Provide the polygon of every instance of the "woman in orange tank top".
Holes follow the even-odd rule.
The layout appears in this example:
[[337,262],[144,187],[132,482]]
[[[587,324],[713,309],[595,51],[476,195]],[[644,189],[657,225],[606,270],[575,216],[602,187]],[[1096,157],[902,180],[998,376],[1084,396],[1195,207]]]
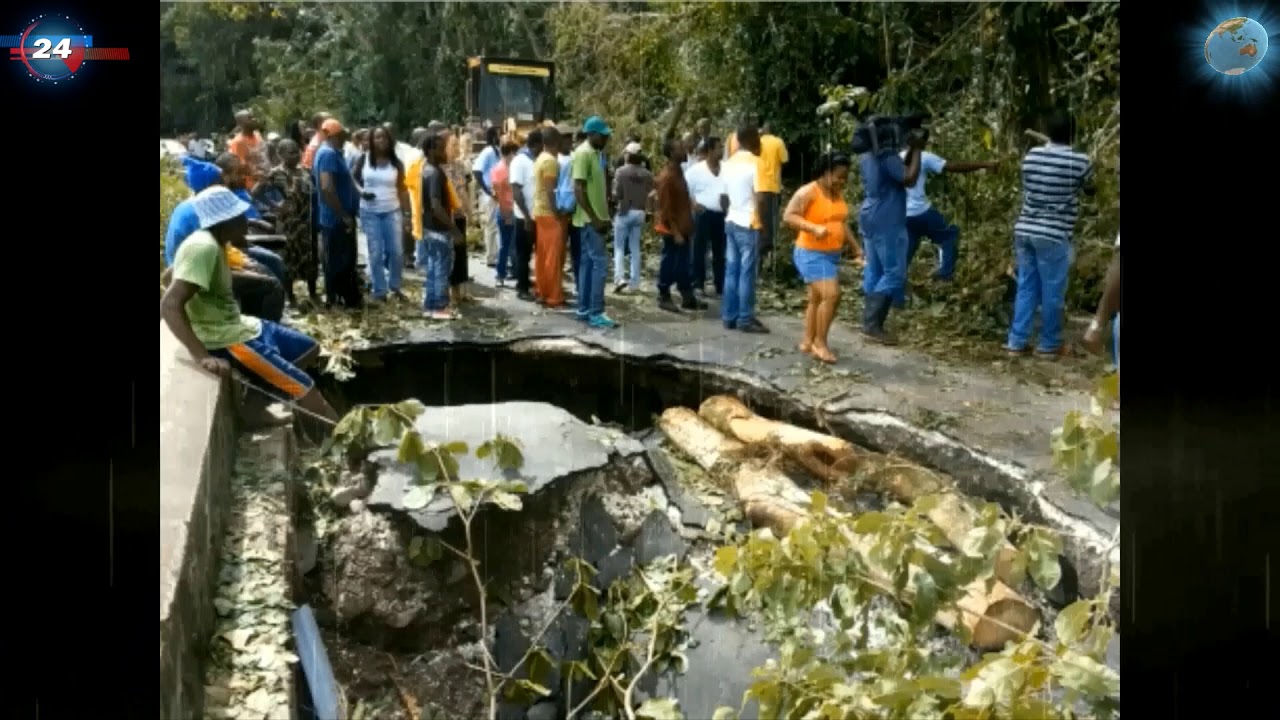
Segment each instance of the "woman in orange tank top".
[[805,315],[804,336],[798,349],[825,363],[836,363],[836,357],[830,350],[827,340],[839,301],[838,266],[845,246],[852,248],[855,257],[861,254],[849,225],[849,208],[844,199],[851,164],[848,156],[837,154],[824,156],[819,165],[817,179],[799,189],[792,197],[785,210],[783,221],[798,232],[793,255],[794,265],[808,287],[808,302]]

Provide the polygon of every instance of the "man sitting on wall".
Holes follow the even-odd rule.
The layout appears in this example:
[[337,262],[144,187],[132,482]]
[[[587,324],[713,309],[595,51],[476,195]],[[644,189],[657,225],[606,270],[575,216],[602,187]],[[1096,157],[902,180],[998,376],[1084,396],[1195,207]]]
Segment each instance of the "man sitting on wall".
[[[285,299],[284,287],[277,277],[265,266],[236,245],[226,245],[224,251],[232,272],[233,292],[245,313],[257,317],[278,322],[282,318]],[[166,279],[171,274],[180,246],[200,228],[193,197],[180,202],[172,211],[166,232],[165,247]],[[184,157],[186,184],[197,194],[211,187],[224,185],[224,172],[218,165]],[[242,235],[237,242],[242,245],[248,245]]]
[[248,229],[247,214],[249,205],[224,186],[212,186],[190,200],[199,228],[181,244],[172,266],[173,278],[161,300],[160,315],[169,329],[203,370],[226,377],[233,367],[248,378],[258,390],[248,394],[244,410],[245,420],[255,427],[274,423],[266,408],[271,397],[298,404],[302,409],[336,422],[339,416],[316,388],[310,376],[302,368],[319,358],[318,345],[313,339],[277,323],[242,315],[233,297],[231,269],[224,250],[242,241]]

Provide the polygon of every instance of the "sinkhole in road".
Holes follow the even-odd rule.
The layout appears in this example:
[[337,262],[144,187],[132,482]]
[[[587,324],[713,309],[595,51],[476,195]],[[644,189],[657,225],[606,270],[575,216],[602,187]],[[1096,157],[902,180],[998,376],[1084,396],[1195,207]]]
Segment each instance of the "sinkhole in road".
[[[499,664],[509,664],[532,642],[549,643],[557,659],[585,640],[587,631],[571,618],[556,621],[551,636],[532,638],[559,610],[564,559],[579,556],[615,577],[626,576],[653,539],[646,528],[655,512],[670,518],[667,542],[676,543],[691,561],[709,564],[715,544],[691,530],[691,509],[679,499],[654,463],[655,418],[668,408],[682,406],[696,410],[705,398],[721,394],[737,395],[759,415],[837,436],[878,451],[895,451],[926,468],[933,465],[929,457],[913,457],[898,448],[876,447],[868,436],[836,421],[827,423],[803,400],[734,368],[692,364],[665,357],[628,357],[597,348],[572,338],[546,338],[503,344],[417,344],[359,352],[355,376],[341,382],[323,375],[318,385],[341,414],[360,404],[395,403],[412,397],[432,409],[503,403],[541,403],[550,423],[604,426],[642,449],[613,455],[605,465],[569,473],[552,491],[529,496],[521,513],[484,512],[475,547],[490,601],[499,607],[489,616],[487,637],[475,621],[478,596],[466,567],[447,553],[424,564],[409,557],[414,540],[428,534],[407,512],[376,511],[373,496],[355,512],[333,507],[326,531],[316,528],[316,507],[302,510],[302,532],[319,545],[299,585],[299,600],[314,607],[337,677],[348,699],[380,717],[409,717],[397,699],[406,690],[452,716],[482,716],[485,684],[475,671],[488,645]],[[709,716],[719,704],[737,705],[751,670],[774,650],[731,623],[714,627],[710,635],[731,640],[706,642],[700,665],[725,668],[712,679],[691,680],[680,699],[687,717]],[[1064,558],[1062,589],[1044,608],[1072,601],[1077,594],[1075,571]],[[1018,494],[985,484],[982,498],[1021,513]],[[508,709],[510,717],[563,717],[564,707],[536,709],[541,703]],[[440,539],[457,547],[464,538],[455,522],[437,532]],[[604,540],[589,538],[592,513],[608,526]],[[943,651],[964,653],[951,635],[940,633],[936,640]],[[882,499],[859,494],[860,509],[883,507]]]

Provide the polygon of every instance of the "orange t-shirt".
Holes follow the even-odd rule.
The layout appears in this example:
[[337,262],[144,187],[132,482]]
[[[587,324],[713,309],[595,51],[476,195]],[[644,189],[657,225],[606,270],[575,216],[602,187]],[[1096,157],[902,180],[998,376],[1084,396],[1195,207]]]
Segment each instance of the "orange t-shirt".
[[803,212],[803,216],[806,221],[827,228],[827,235],[820,240],[808,231],[799,231],[795,245],[804,249],[821,252],[832,252],[840,250],[845,242],[849,212],[847,203],[841,198],[831,199],[817,183],[811,183],[800,190],[810,194],[810,200]]
[[259,176],[265,172],[264,163],[265,159],[263,141],[257,133],[247,136],[241,133],[228,140],[228,150],[240,158],[248,170],[246,177],[246,189],[251,190],[256,185]]

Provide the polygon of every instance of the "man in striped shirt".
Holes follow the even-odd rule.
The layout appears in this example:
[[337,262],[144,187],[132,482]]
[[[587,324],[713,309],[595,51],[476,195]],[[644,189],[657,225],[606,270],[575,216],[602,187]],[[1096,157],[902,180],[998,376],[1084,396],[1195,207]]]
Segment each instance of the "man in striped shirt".
[[1072,119],[1063,112],[1052,114],[1047,123],[1048,143],[1030,150],[1022,162],[1023,204],[1014,231],[1015,260],[1018,286],[1014,306],[1014,315],[1005,348],[1012,356],[1026,353],[1036,309],[1041,311],[1041,325],[1036,353],[1045,357],[1056,357],[1067,352],[1062,338],[1063,314],[1069,269],[1073,256],[1073,234],[1078,214],[1080,194],[1093,195],[1093,170],[1090,158],[1069,146],[1075,129]]

